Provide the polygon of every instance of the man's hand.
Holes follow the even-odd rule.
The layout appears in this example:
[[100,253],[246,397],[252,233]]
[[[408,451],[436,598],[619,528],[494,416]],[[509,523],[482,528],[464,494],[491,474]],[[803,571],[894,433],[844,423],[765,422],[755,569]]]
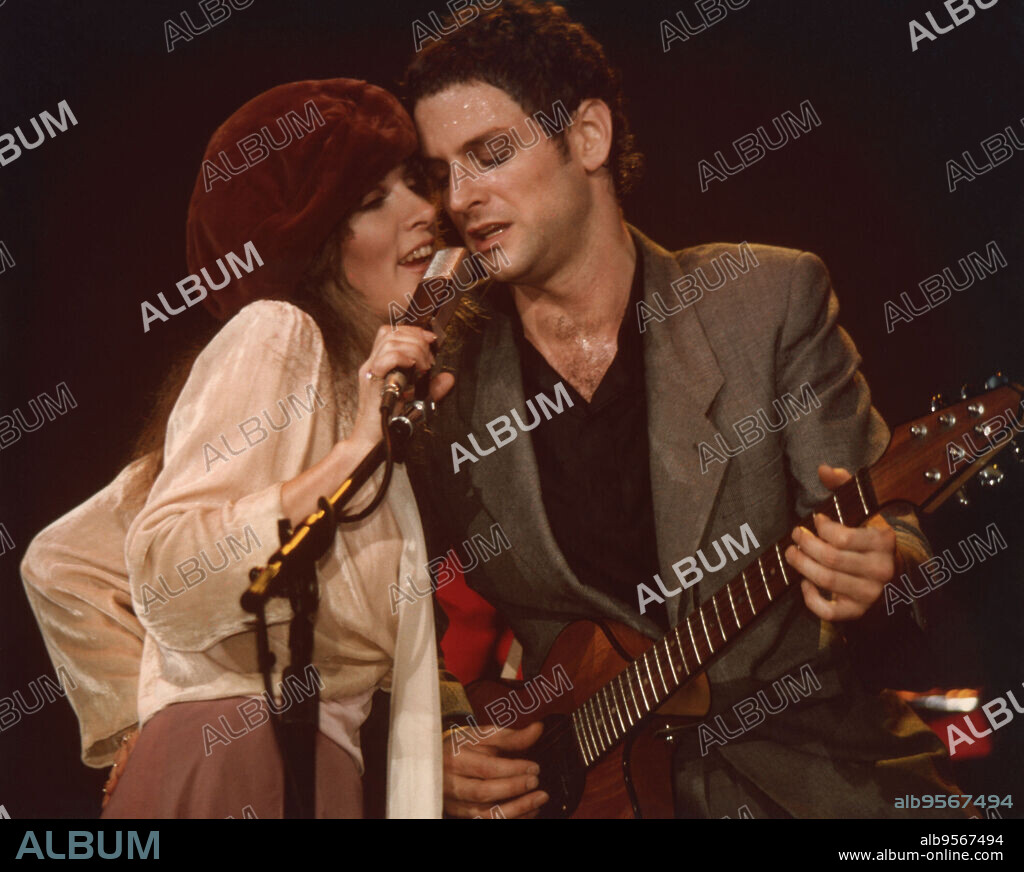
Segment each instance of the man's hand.
[[[503,728],[485,738],[476,738],[472,744],[463,742],[458,749],[452,737],[458,728],[446,733],[444,739],[444,810],[453,817],[468,818],[479,817],[532,818],[548,799],[546,792],[537,790],[539,766],[531,761],[500,756],[499,752],[521,751],[535,744],[544,727],[538,722],[524,729]],[[499,815],[491,814],[496,805],[501,810]]]
[[[803,527],[796,527],[791,535],[795,544],[785,551],[787,562],[802,575],[801,588],[805,604],[819,618],[829,621],[845,621],[860,618],[881,596],[885,586],[896,574],[901,564],[895,532],[881,515],[874,516],[863,527],[851,528],[816,513],[814,519],[817,535]],[[830,490],[834,490],[851,478],[850,472],[822,464],[818,469],[819,480]],[[817,588],[832,593],[832,600],[825,598]]]

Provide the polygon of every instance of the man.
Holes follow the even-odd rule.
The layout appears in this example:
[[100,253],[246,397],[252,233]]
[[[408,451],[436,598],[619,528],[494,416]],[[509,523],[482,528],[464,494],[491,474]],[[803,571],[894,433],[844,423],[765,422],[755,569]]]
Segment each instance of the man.
[[[467,582],[501,611],[522,643],[525,676],[537,672],[557,634],[572,620],[610,618],[659,639],[849,477],[881,456],[889,432],[871,402],[853,343],[836,323],[837,305],[824,265],[812,254],[762,246],[705,245],[670,254],[623,220],[618,200],[638,169],[617,79],[598,44],[559,7],[508,0],[422,49],[409,67],[407,86],[425,157],[443,188],[443,205],[468,246],[498,263],[497,280],[481,297],[478,330],[465,332],[453,362],[457,383],[411,471],[432,554],[499,526],[513,546],[467,573]],[[803,676],[808,696],[740,732],[690,731],[679,737],[674,772],[678,815],[720,817],[746,805],[755,817],[894,817],[896,795],[949,792],[933,770],[942,744],[901,702],[869,694],[852,664],[859,644],[881,642],[878,603],[885,584],[930,554],[910,507],[891,507],[858,529],[816,515],[813,529],[797,528],[784,557],[803,594],[781,602],[709,669],[713,717],[757,696],[785,676]],[[531,815],[544,801],[534,764],[514,757],[538,739],[541,725],[446,747],[446,811],[455,816],[485,816],[497,804],[505,817]],[[761,546],[728,561],[717,542],[743,533]],[[470,713],[455,689],[446,700],[451,724]],[[693,567],[686,589],[670,590],[681,565]],[[734,423],[754,419],[737,451]]]

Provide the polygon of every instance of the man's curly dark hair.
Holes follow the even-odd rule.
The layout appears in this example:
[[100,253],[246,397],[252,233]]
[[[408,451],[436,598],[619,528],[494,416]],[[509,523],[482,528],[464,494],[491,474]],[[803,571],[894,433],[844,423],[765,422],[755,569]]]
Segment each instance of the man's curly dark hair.
[[[405,96],[411,109],[418,100],[438,93],[453,85],[477,80],[505,91],[531,115],[539,111],[550,112],[559,100],[573,112],[583,99],[600,98],[610,107],[613,121],[613,139],[608,162],[617,196],[628,193],[640,175],[642,156],[635,148],[625,111],[619,72],[609,64],[602,46],[578,23],[573,21],[562,6],[517,0],[505,0],[498,7],[462,24],[449,17],[444,24],[458,25],[458,29],[422,47],[407,68],[404,83]],[[563,130],[556,135],[558,144],[567,153]]]

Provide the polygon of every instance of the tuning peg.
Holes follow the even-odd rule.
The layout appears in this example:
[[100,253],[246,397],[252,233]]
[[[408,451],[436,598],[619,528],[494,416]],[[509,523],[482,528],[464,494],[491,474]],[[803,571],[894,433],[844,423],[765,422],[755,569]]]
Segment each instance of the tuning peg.
[[1016,440],[1012,440],[1010,444],[1010,449],[1013,456],[1018,463],[1024,463],[1024,449],[1020,446]]
[[948,402],[946,400],[944,394],[939,393],[932,396],[930,403],[930,411],[935,412],[948,406]]
[[970,505],[970,502],[965,492],[964,488],[957,489],[956,495],[958,502],[958,504],[965,507]]
[[1009,379],[1001,371],[997,371],[993,376],[991,376],[986,380],[985,385],[986,390],[991,390],[1008,383]]
[[982,486],[992,487],[999,484],[1004,480],[1005,476],[1004,472],[994,463],[981,470],[978,476],[979,481]]
[[973,385],[965,383],[960,387],[959,396],[961,400],[969,398],[979,392]]

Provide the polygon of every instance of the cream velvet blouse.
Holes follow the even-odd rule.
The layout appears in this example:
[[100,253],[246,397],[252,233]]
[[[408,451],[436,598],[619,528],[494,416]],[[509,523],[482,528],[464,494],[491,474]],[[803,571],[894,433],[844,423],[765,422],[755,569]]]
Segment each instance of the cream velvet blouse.
[[[83,759],[105,762],[131,714],[125,695],[131,684],[131,664],[142,644],[136,703],[140,724],[171,703],[262,694],[252,617],[238,605],[251,567],[264,564],[279,545],[277,523],[284,515],[280,499],[281,484],[321,460],[352,426],[337,393],[355,388],[334,377],[320,332],[310,317],[287,302],[259,301],[246,306],[224,326],[196,360],[168,421],[163,467],[134,517],[132,481],[146,474],[144,460],[131,465],[109,487],[39,535],[23,561],[23,575],[55,666],[63,664],[88,693],[69,693],[82,725]],[[388,817],[440,817],[442,804],[440,709],[432,602],[408,588],[428,589],[427,557],[416,505],[404,468],[396,466],[387,499],[369,519],[342,527],[318,567],[321,598],[314,629],[314,662],[322,678],[320,728],[353,753],[359,764],[358,733],[371,693],[379,687],[392,692],[387,803]],[[285,600],[275,599],[267,606],[271,650],[277,655],[272,687],[280,694],[281,671],[289,659],[287,636],[291,610]],[[348,510],[365,507],[380,481],[380,470]],[[126,586],[142,632],[135,628],[125,601]],[[403,592],[401,609],[392,609],[396,586]],[[123,566],[115,558],[123,546]]]

